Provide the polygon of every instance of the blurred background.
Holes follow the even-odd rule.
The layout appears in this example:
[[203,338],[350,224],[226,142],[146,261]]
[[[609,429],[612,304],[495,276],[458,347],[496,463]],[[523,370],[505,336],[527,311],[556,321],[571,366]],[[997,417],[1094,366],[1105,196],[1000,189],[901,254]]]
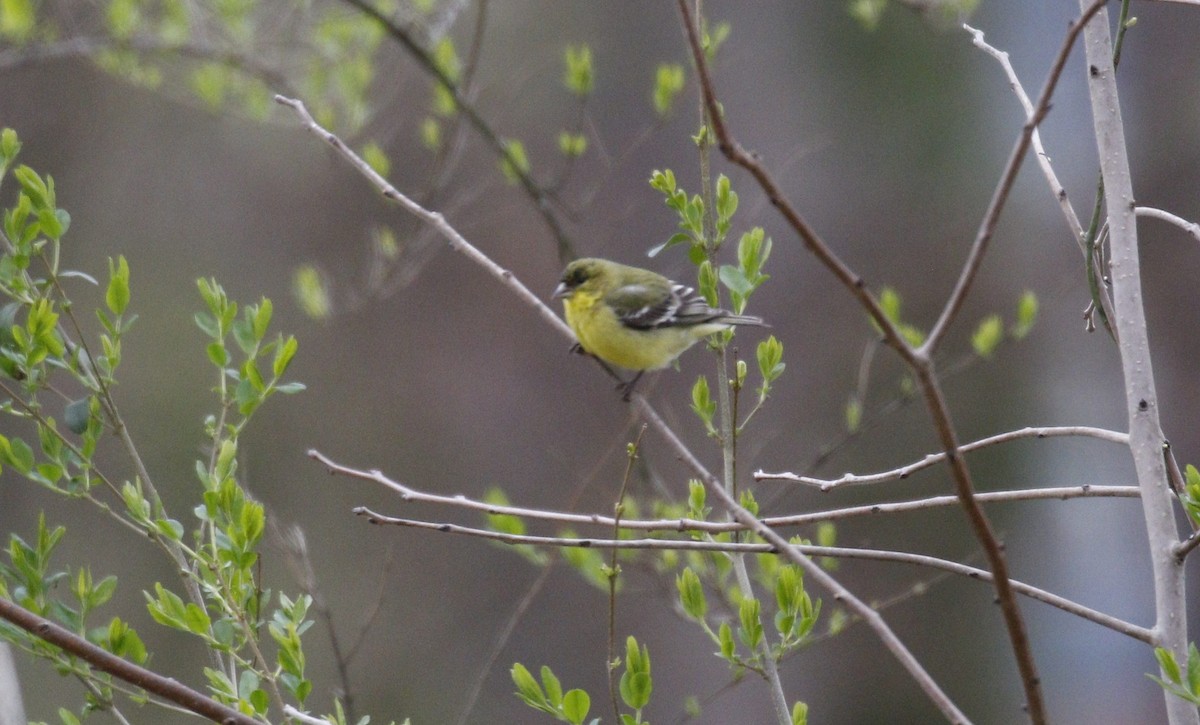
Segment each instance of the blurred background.
[[[203,305],[193,281],[212,275],[239,301],[275,300],[276,326],[301,342],[291,376],[309,386],[303,394],[270,400],[242,441],[244,481],[280,525],[303,528],[319,586],[344,645],[362,639],[348,670],[357,712],[378,722],[456,723],[471,685],[485,675],[472,722],[549,722],[513,697],[510,664],[551,665],[567,687],[585,687],[604,720],[607,597],[560,563],[536,593],[490,672],[481,673],[494,642],[540,573],[511,550],[481,540],[368,525],[351,508],[480,525],[471,513],[405,504],[380,486],[329,475],[304,453],[313,447],[345,465],[377,469],[420,490],[477,497],[498,486],[518,505],[609,513],[638,427],[607,378],[493,278],[392,206],[281,107],[262,120],[226,107],[215,111],[168,77],[154,90],[109,76],[84,57],[7,63],[0,71],[0,125],[16,128],[25,146],[20,160],[55,178],[60,204],[72,214],[65,265],[103,278],[109,256],[129,258],[137,325],[127,338],[118,401],[169,508],[185,521],[199,493],[194,470],[216,379],[191,316]],[[905,321],[928,330],[949,293],[1024,117],[999,67],[954,23],[933,21],[894,5],[869,29],[841,3],[709,2],[708,18],[732,25],[716,61],[716,85],[735,135],[760,156],[805,218],[873,289],[896,288]],[[698,188],[696,92],[674,3],[487,2],[474,101],[500,136],[522,140],[535,178],[549,183],[564,169],[556,136],[581,118],[590,146],[558,189],[559,211],[576,250],[695,279],[682,247],[647,261],[646,252],[675,233],[676,220],[647,182],[653,170],[671,168],[689,193]],[[742,198],[734,233],[761,225],[774,240],[769,280],[750,302],[785,345],[786,372],[742,439],[738,466],[744,486],[753,470],[874,473],[915,460],[938,448],[923,405],[879,413],[900,395],[902,370],[888,350],[876,354],[866,389],[863,432],[846,440],[845,406],[858,386],[860,363],[875,334],[854,299],[806,252],[744,173],[715,160]],[[997,312],[1011,325],[1018,297],[1031,289],[1042,303],[1036,328],[943,382],[963,442],[1024,426],[1077,424],[1126,429],[1118,351],[1104,332],[1085,333],[1082,312],[1089,299],[1080,253],[1042,176],[1028,158],[973,293],[942,351],[944,369],[971,358],[970,336],[980,319]],[[1020,685],[990,586],[911,567],[843,561],[836,576],[866,601],[895,599],[883,615],[956,702],[980,724],[1022,721]],[[1194,7],[1137,2],[1118,75],[1138,202],[1200,221],[1200,15]],[[1154,620],[1143,516],[1135,499],[1095,499],[992,505],[1016,578],[1145,626]],[[1149,647],[1027,599],[1022,604],[1054,722],[1103,724],[1164,721],[1163,699]],[[61,501],[5,470],[0,476],[0,533],[33,536],[38,512],[70,528],[57,561],[120,576],[119,593],[103,614],[130,619],[154,654],[151,665],[199,687],[200,648],[151,623],[140,591],[175,578],[160,552],[83,504]],[[704,635],[673,612],[672,583],[630,566],[618,605],[618,630],[649,645],[656,688],[647,715],[655,723],[684,722],[684,698],[703,697],[702,723],[769,722],[766,688],[753,676],[736,685]],[[1164,427],[1182,464],[1200,460],[1197,291],[1200,245],[1176,228],[1145,219],[1140,226],[1146,305]],[[809,703],[812,723],[937,722],[940,716],[870,630],[855,625],[785,661],[781,670],[789,698]],[[561,268],[554,240],[526,195],[500,173],[494,156],[471,130],[431,204],[483,251],[547,299]],[[419,139],[430,105],[430,78],[399,47],[382,41],[363,125],[332,126],[357,146],[373,139],[391,160],[390,181],[417,195],[440,168]],[[978,490],[1135,483],[1127,451],[1089,438],[1017,442],[969,457]],[[1037,95],[1077,4],[1042,0],[1018,4],[984,1],[969,21],[1012,60],[1031,97]],[[1080,47],[1074,51],[1042,131],[1046,149],[1086,226],[1098,174]],[[946,509],[839,523],[838,543],[926,553],[981,565],[979,549],[960,510]],[[768,515],[952,493],[950,478],[937,466],[901,482],[822,494],[769,481],[756,489]],[[696,376],[713,374],[713,357],[697,350],[644,386],[647,396],[707,464],[719,469],[719,452],[688,407]],[[18,658],[29,719],[54,720],[57,706],[81,701],[78,685],[30,658]],[[687,471],[648,433],[635,494],[684,496]],[[325,629],[306,635],[315,711],[327,711],[337,679]],[[592,48],[596,89],[583,109],[562,84],[564,46],[587,43]],[[307,264],[328,287],[333,314],[315,321],[294,301],[293,276]],[[650,102],[656,66],[683,63],[690,82],[666,118]],[[481,6],[463,2],[446,31],[465,56]],[[275,591],[298,591],[279,548],[264,552],[264,578]],[[379,229],[394,232],[399,255],[379,284]],[[104,455],[120,478],[132,475],[113,441]],[[103,294],[79,281],[78,306],[100,303]],[[178,722],[181,716],[145,709],[138,722]],[[746,357],[762,333],[750,329],[737,337]]]

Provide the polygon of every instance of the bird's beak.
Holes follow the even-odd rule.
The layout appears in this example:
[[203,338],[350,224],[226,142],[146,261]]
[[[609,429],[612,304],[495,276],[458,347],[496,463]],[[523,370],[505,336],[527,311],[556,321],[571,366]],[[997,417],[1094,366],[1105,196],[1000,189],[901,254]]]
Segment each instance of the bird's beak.
[[555,289],[552,295],[552,299],[558,299],[570,297],[573,291],[565,282],[561,282]]

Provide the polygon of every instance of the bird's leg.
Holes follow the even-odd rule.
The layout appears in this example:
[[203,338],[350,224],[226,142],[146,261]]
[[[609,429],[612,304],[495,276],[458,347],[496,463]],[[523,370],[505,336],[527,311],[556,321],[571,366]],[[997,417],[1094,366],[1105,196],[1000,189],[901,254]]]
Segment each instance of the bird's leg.
[[645,371],[640,371],[627,383],[623,382],[617,387],[624,390],[622,397],[623,401],[629,402],[635,386],[642,376]]
[[584,355],[588,354],[582,347],[582,345],[578,342],[574,342],[568,349],[568,354],[577,354]]

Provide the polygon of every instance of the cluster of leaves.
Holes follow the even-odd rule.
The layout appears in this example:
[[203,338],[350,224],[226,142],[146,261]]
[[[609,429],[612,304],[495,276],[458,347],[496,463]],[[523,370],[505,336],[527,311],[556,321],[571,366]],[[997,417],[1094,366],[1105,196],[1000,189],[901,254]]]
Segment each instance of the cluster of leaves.
[[1182,669],[1172,653],[1168,650],[1160,647],[1155,649],[1155,654],[1164,677],[1160,678],[1152,675],[1147,675],[1169,692],[1195,705],[1200,706],[1200,655],[1195,644],[1191,643],[1189,647],[1186,668]]
[[[88,568],[56,571],[51,564],[52,553],[67,531],[62,527],[49,528],[41,515],[33,542],[27,542],[15,534],[10,535],[7,551],[8,565],[0,564],[0,596],[41,617],[54,620],[73,633],[119,656],[142,665],[148,660],[148,653],[138,633],[119,617],[112,617],[107,625],[91,626],[88,618],[93,611],[107,603],[115,593],[117,582],[116,577],[108,576],[96,581]],[[89,710],[106,709],[119,689],[136,698],[142,697],[127,686],[104,673],[94,671],[81,661],[65,655],[56,647],[4,621],[0,621],[0,637],[32,655],[50,661],[59,674],[87,680],[91,684],[85,691],[85,701],[79,715],[64,708],[59,711],[65,725],[76,723]],[[52,592],[61,581],[68,581],[71,600],[53,597]]]
[[[258,582],[259,556],[266,520],[263,506],[248,495],[237,479],[238,438],[257,409],[274,394],[298,392],[304,386],[282,380],[298,348],[294,337],[268,334],[273,308],[266,298],[241,310],[214,280],[200,280],[199,289],[207,308],[195,320],[208,337],[207,356],[216,368],[218,407],[204,427],[212,455],[195,463],[199,487],[191,531],[164,507],[111,394],[125,339],[135,318],[129,314],[131,267],[124,258],[110,259],[103,306],[95,312],[100,325],[97,344],[79,326],[66,285],[76,279],[100,286],[89,274],[60,269],[61,243],[70,226],[70,215],[58,208],[53,179],[14,163],[21,146],[14,131],[0,132],[0,184],[9,171],[20,187],[14,205],[4,210],[0,260],[0,293],[5,301],[0,314],[1,413],[36,430],[37,450],[17,435],[0,435],[0,464],[61,497],[90,501],[104,514],[159,546],[181,574],[182,596],[159,581],[145,594],[149,614],[156,623],[201,639],[213,658],[205,673],[214,698],[254,715],[266,715],[273,703],[282,707],[284,691],[301,707],[313,686],[306,678],[301,636],[309,626],[310,597],[274,596]],[[50,528],[42,517],[33,543],[11,535],[7,565],[0,567],[0,594],[41,616],[47,617],[112,653],[142,664],[148,657],[139,635],[118,617],[105,626],[88,627],[87,616],[111,598],[118,582],[112,576],[95,579],[88,569],[56,571],[50,564],[52,551],[66,533],[62,527]],[[85,680],[86,709],[115,708],[114,690],[123,691],[140,704],[146,697],[16,628],[3,624],[0,637],[52,662],[59,672]],[[112,431],[137,475],[120,483],[100,466],[94,457],[106,431]],[[72,603],[51,597],[55,583],[70,580]],[[274,645],[272,658],[259,640],[265,629]],[[74,400],[64,394],[69,388],[80,391]],[[65,427],[54,416],[60,404]],[[63,709],[65,723],[76,716]]]
[[[768,636],[762,624],[765,606],[759,598],[744,595],[733,579],[730,555],[722,553],[689,551],[683,556],[664,557],[662,565],[678,569],[675,579],[681,609],[688,618],[696,622],[718,648],[717,655],[726,660],[738,675],[744,670],[763,672],[761,643]],[[821,612],[821,602],[812,598],[805,590],[802,571],[793,565],[783,565],[775,555],[756,556],[756,580],[766,590],[774,593],[774,638],[768,649],[770,656],[778,660],[806,644],[810,639]],[[699,481],[689,483],[687,510],[681,513],[689,519],[708,521],[712,509],[706,505],[706,489]],[[735,535],[731,533],[697,534],[694,538],[727,543],[748,538],[746,534]],[[831,545],[836,532],[831,525],[819,528],[818,538],[822,545]],[[751,492],[743,491],[740,504],[756,514],[758,506]],[[797,537],[792,543],[807,544],[807,540]],[[838,616],[836,627],[840,630],[843,619]],[[716,605],[710,604],[710,597],[715,597]]]
[[1185,472],[1184,488],[1179,497],[1189,517],[1195,525],[1200,526],[1200,471],[1193,464],[1186,464]]
[[[582,725],[590,710],[591,698],[586,691],[577,688],[564,692],[558,678],[547,665],[540,669],[541,683],[521,663],[515,663],[511,670],[511,676],[517,688],[517,696],[532,708],[550,714],[558,720],[576,725]],[[648,705],[653,686],[648,649],[645,645],[640,646],[634,636],[629,636],[626,641],[626,654],[623,661],[625,669],[620,678],[619,691],[623,703],[634,712],[620,714],[620,725],[649,725],[642,717],[642,710]],[[591,725],[599,724],[600,718],[591,720]],[[614,667],[620,667],[622,662],[615,662]]]

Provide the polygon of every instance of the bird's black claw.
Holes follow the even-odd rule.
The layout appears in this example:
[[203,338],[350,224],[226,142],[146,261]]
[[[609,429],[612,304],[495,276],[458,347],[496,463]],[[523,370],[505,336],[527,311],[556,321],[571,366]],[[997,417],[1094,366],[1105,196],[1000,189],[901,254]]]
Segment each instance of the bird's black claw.
[[579,342],[574,342],[568,349],[568,354],[586,354],[586,353]]

